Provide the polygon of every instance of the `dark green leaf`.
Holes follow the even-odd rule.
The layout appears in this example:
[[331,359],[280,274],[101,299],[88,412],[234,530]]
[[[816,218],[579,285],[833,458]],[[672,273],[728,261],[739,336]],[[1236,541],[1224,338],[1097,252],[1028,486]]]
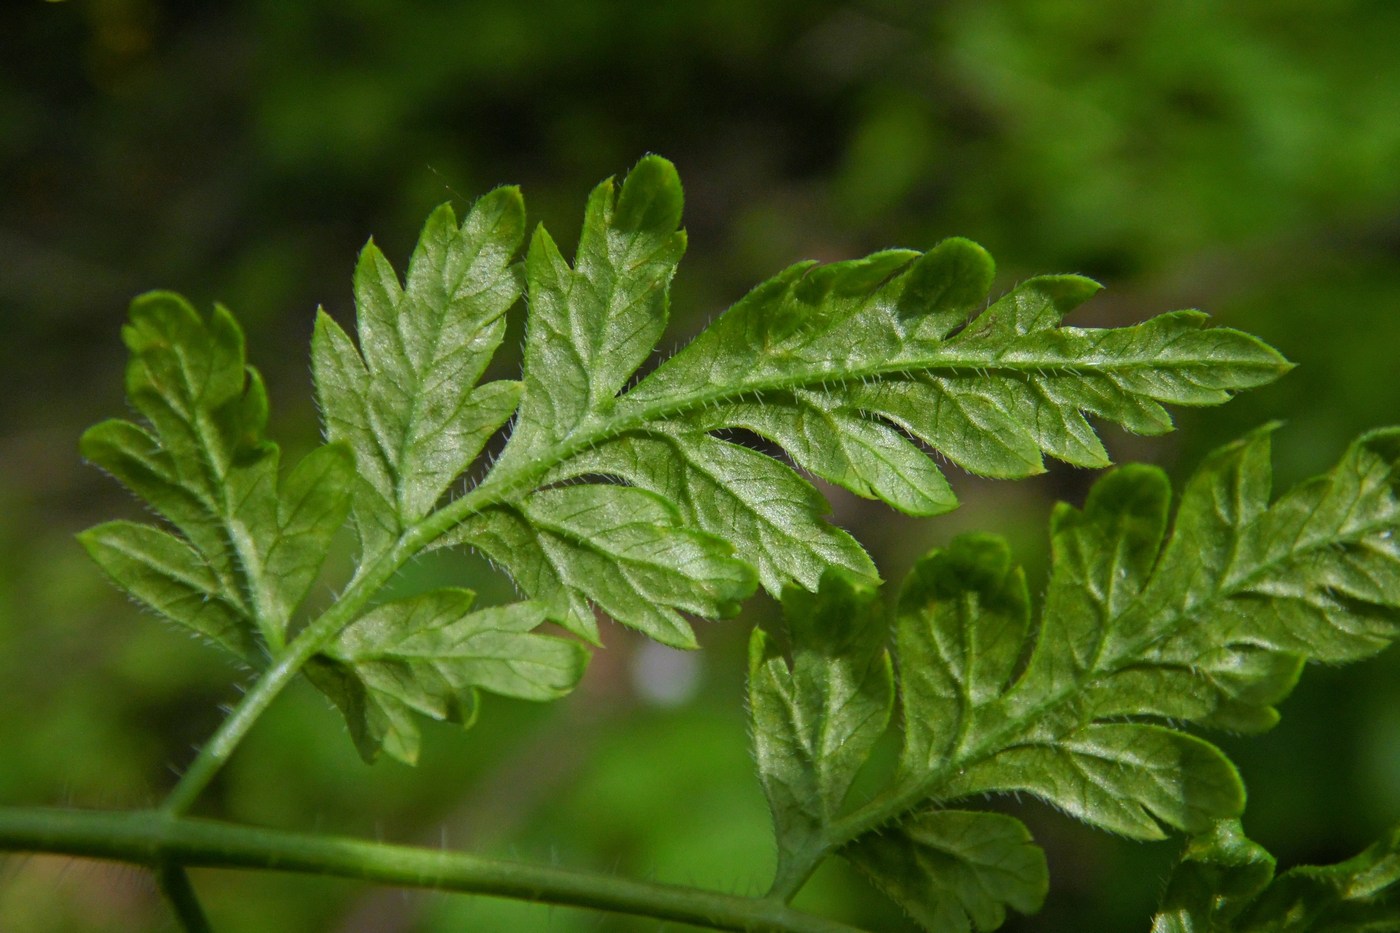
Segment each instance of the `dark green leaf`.
[[1221,820],[1205,832],[1191,839],[1172,875],[1153,923],[1152,933],[1225,933],[1234,929],[1237,918],[1273,880],[1275,865],[1273,857],[1260,846],[1246,838],[1237,820]]
[[1329,866],[1305,866],[1292,869],[1279,876],[1243,914],[1236,928],[1253,933],[1389,933],[1400,927],[1400,829],[1396,829],[1353,859]]
[[1021,790],[1033,793],[1087,823],[1137,839],[1157,839],[1166,836],[1159,823],[1188,832],[1200,832],[1218,818],[1239,815],[1245,803],[1244,789],[1237,772],[1220,751],[1208,742],[1166,727],[1139,723],[1091,723],[1071,732],[1031,730],[1013,746],[966,769],[947,785],[952,796],[962,797],[993,790]]
[[946,550],[932,552],[917,563],[904,583],[899,600],[897,632],[904,728],[903,770],[915,775],[958,753],[966,742],[975,739],[973,712],[1000,696],[1009,681],[1022,652],[1029,623],[1029,601],[1023,572],[1013,567],[1006,543],[992,536],[962,536]]
[[[955,900],[934,892],[959,876],[953,867],[936,868],[904,834],[911,814],[921,822],[933,806],[998,792],[1027,792],[1092,825],[1140,839],[1159,839],[1170,829],[1205,834],[1243,809],[1244,791],[1234,767],[1214,745],[1181,730],[1190,723],[1241,730],[1265,729],[1278,718],[1274,705],[1291,691],[1305,658],[1342,662],[1374,653],[1400,633],[1400,552],[1392,542],[1400,527],[1400,431],[1375,432],[1358,439],[1336,467],[1270,503],[1268,429],[1211,455],[1188,484],[1171,536],[1165,543],[1171,492],[1162,471],[1142,466],[1121,467],[1096,482],[1082,510],[1061,504],[1052,518],[1052,572],[1039,625],[1031,624],[1026,585],[1002,541],[985,535],[964,535],[918,562],[902,589],[897,616],[896,660],[905,745],[898,770],[886,791],[855,811],[774,805],[780,819],[793,810],[809,821],[802,834],[781,831],[780,879],[806,879],[818,860],[840,847],[880,863],[867,871],[930,930],[1000,922],[1000,915],[949,912]],[[792,699],[791,722],[815,721],[824,712],[819,690]],[[814,781],[821,766],[808,764],[805,772],[784,777],[782,792]],[[1014,860],[1018,844],[989,842],[988,859]],[[1020,304],[1016,326],[1034,326],[1033,306]],[[1227,859],[1254,857],[1221,837]],[[761,685],[768,669],[758,664],[750,675]],[[928,865],[910,875],[897,866]],[[795,602],[808,615],[819,609]]]

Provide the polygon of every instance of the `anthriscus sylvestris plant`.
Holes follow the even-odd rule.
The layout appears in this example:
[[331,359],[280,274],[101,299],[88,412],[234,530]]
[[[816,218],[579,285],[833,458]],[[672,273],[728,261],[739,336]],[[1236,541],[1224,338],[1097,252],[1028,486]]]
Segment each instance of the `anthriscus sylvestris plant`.
[[[1051,516],[1052,570],[1039,605],[1000,537],[966,534],[917,563],[887,617],[871,557],[829,520],[813,476],[913,516],[939,516],[958,504],[936,458],[978,475],[1010,480],[1042,472],[1045,455],[1084,469],[1110,464],[1086,415],[1146,435],[1171,430],[1167,405],[1210,406],[1281,376],[1290,365],[1262,341],[1183,310],[1121,328],[1076,328],[1061,321],[1099,287],[1081,276],[1035,277],[988,304],[993,262],[967,239],[829,264],[798,263],[755,288],[683,348],[637,378],[667,326],[669,285],[685,247],[681,188],[672,164],[654,155],[591,193],[572,261],[541,226],[527,237],[523,197],[512,187],[485,194],[459,219],[449,205],[432,212],[402,276],[371,242],[356,266],[354,330],[318,313],[310,354],[326,442],[289,466],[265,432],[269,400],[229,311],[201,312],[167,291],[136,298],[126,327],[126,393],[138,419],[103,421],[82,436],[81,451],[157,514],[154,522],[107,521],[80,538],[110,580],[146,608],[235,657],[254,672],[245,694],[156,809],[126,812],[0,807],[0,848],[121,860],[151,867],[185,930],[211,929],[185,867],[275,869],[581,906],[732,930],[827,931],[855,929],[788,906],[824,859],[846,859],[927,931],[995,930],[1010,911],[1035,912],[1050,885],[1045,857],[1022,822],[987,806],[994,794],[1024,791],[1089,824],[1137,840],[1184,834],[1185,852],[1152,925],[1156,931],[1390,930],[1400,928],[1400,847],[1393,834],[1350,862],[1284,872],[1239,829],[1245,791],[1234,765],[1196,729],[1256,732],[1272,727],[1306,660],[1346,663],[1380,652],[1400,632],[1400,431],[1363,435],[1327,473],[1274,497],[1267,426],[1206,458],[1173,505],[1163,472],[1136,464],[1105,472],[1081,506],[1060,504]],[[672,647],[695,648],[690,619],[732,618],[759,588],[781,599],[783,623],[751,635],[748,703],[755,763],[772,811],[779,860],[770,892],[755,898],[431,850],[201,820],[186,814],[279,692],[303,675],[341,711],[361,756],[416,761],[420,716],[471,724],[482,692],[540,701],[563,698],[580,679],[604,617]],[[473,549],[511,578],[518,600],[482,606],[462,587],[389,597],[385,587],[416,554],[442,547]],[[358,543],[353,571],[327,605],[306,602],[339,529],[349,522]],[[514,307],[528,307],[520,379],[482,382]],[[891,730],[900,751],[894,768],[850,792],[878,742]],[[745,433],[764,437],[785,460],[737,440]]]

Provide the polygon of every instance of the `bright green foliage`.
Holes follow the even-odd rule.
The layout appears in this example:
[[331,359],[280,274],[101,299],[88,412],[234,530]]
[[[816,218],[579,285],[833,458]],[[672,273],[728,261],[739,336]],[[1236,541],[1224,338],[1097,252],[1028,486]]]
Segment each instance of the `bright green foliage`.
[[532,700],[552,700],[567,693],[580,678],[587,657],[582,647],[572,642],[529,634],[545,620],[543,607],[529,601],[471,612],[474,594],[467,590],[446,589],[379,606],[346,628],[306,672],[344,711],[357,745],[366,758],[373,758],[380,746],[392,756],[410,762],[417,759],[419,734],[411,712],[469,725],[477,713],[477,689]]
[[[1278,719],[1274,705],[1290,692],[1304,659],[1344,662],[1374,654],[1400,634],[1400,430],[1361,437],[1330,472],[1298,486],[1270,505],[1269,429],[1212,454],[1187,485],[1170,540],[1163,546],[1171,491],[1161,470],[1135,465],[1114,470],[1096,483],[1082,511],[1062,504],[1051,521],[1053,565],[1040,623],[1033,627],[1026,584],[1002,540],[987,535],[967,535],[918,562],[900,593],[894,636],[904,746],[885,792],[853,811],[841,802],[891,707],[888,683],[863,671],[882,669],[887,633],[875,617],[873,592],[831,571],[818,594],[784,601],[793,653],[790,668],[762,632],[754,634],[751,698],[756,754],[780,840],[779,890],[790,891],[830,852],[839,851],[929,929],[991,929],[1001,922],[1002,905],[1032,909],[1044,891],[1044,866],[1029,854],[1025,830],[1006,816],[980,820],[942,806],[987,793],[1026,791],[1093,825],[1134,838],[1156,839],[1170,828],[1198,834],[1242,811],[1244,791],[1234,767],[1215,746],[1180,729],[1187,722],[1240,731],[1266,729]],[[831,776],[815,750],[844,734],[855,741]]]
[[507,458],[550,456],[551,448],[611,413],[615,398],[654,349],[666,325],[669,311],[668,288],[686,246],[686,235],[679,227],[684,196],[672,164],[654,157],[641,160],[617,192],[610,180],[596,187],[588,199],[579,244],[571,267],[543,227],[532,237],[525,265],[530,303],[524,362],[525,389]]
[[[869,560],[853,540],[820,520],[821,501],[810,485],[779,464],[714,436],[714,432],[739,427],[779,444],[798,466],[824,479],[917,516],[939,514],[956,506],[955,497],[920,442],[973,473],[1010,479],[1041,472],[1044,453],[1080,466],[1106,466],[1108,457],[1083,415],[1088,412],[1142,433],[1162,433],[1172,425],[1161,403],[1218,404],[1235,391],[1271,381],[1288,367],[1276,352],[1249,336],[1226,329],[1202,330],[1206,317],[1196,312],[1170,313],[1133,327],[1107,330],[1062,328],[1061,317],[1097,291],[1096,283],[1074,276],[1034,278],[983,311],[993,270],[990,258],[975,244],[954,238],[923,254],[897,250],[824,266],[800,263],[752,291],[689,345],[617,401],[617,412],[642,421],[624,437],[597,447],[554,473],[561,478],[582,472],[611,473],[677,500],[691,523],[727,538],[757,565],[762,583],[773,593],[794,580],[811,590],[829,565],[873,576]],[[647,416],[658,409],[670,415],[665,424]]]
[[[127,337],[135,358],[128,390],[157,433],[122,422],[94,428],[84,450],[158,508],[184,536],[114,522],[85,536],[95,557],[140,600],[255,663],[288,650],[344,712],[362,753],[412,759],[418,742],[410,711],[468,723],[477,688],[540,700],[562,694],[581,672],[581,650],[529,630],[546,619],[595,644],[600,613],[674,647],[695,646],[689,617],[729,617],[760,584],[776,594],[792,583],[813,591],[830,567],[873,582],[876,568],[853,537],[824,520],[827,502],[793,467],[743,441],[743,431],[770,439],[805,471],[918,516],[945,512],[957,503],[931,452],[982,475],[1013,478],[1040,471],[1045,453],[1082,466],[1105,466],[1108,458],[1084,416],[1091,414],[1148,434],[1171,428],[1163,404],[1208,405],[1275,378],[1289,366],[1273,349],[1238,331],[1204,328],[1204,314],[1178,311],[1120,330],[1061,327],[1061,318],[1098,288],[1082,277],[1035,278],[986,308],[993,263],[975,243],[949,239],[928,252],[892,251],[823,267],[803,262],[753,290],[675,357],[640,375],[668,321],[669,285],[685,247],[680,183],[669,161],[645,157],[620,185],[605,180],[589,197],[577,251],[568,261],[541,227],[518,260],[526,229],[523,199],[514,187],[487,193],[459,219],[447,205],[430,215],[402,280],[372,242],[355,269],[356,336],[321,312],[312,342],[313,376],[329,442],[278,484],[275,449],[261,438],[267,405],[232,318],[220,310],[207,323],[172,295],[138,301]],[[526,604],[476,612],[459,590],[375,608],[381,585],[423,548],[456,544],[474,548],[511,576]],[[869,700],[858,723],[835,691],[820,701],[838,721],[806,723],[794,741],[819,768],[817,826],[832,817],[890,702]],[[358,565],[344,597],[292,652],[288,627],[348,511],[360,544]],[[481,382],[505,334],[505,313],[523,297],[528,305],[522,379]],[[829,656],[856,693],[888,681],[887,662],[874,642],[859,660],[835,656],[849,644],[828,622]],[[805,708],[831,672],[818,663],[791,702]],[[505,442],[495,459],[482,456],[498,434]]]
[[345,442],[354,450],[359,481],[354,499],[356,522],[366,560],[379,554],[432,509],[481,451],[491,434],[509,419],[520,397],[518,382],[477,383],[504,335],[504,314],[520,295],[520,279],[512,261],[524,235],[524,204],[517,190],[505,187],[479,199],[459,228],[450,205],[442,205],[428,219],[409,267],[406,287],[401,287],[394,271],[373,242],[363,250],[354,278],[360,341],[359,351],[329,315],[319,313],[311,351],[318,399],[330,439]]
[[205,320],[180,297],[167,293],[152,293],[135,300],[123,337],[132,355],[126,374],[127,397],[149,422],[150,428],[112,419],[90,428],[81,441],[83,455],[118,479],[172,524],[182,538],[148,525],[114,521],[89,530],[80,537],[89,552],[115,582],[143,604],[221,645],[255,667],[283,646],[292,614],[307,594],[349,506],[348,487],[352,464],[347,450],[334,444],[313,451],[280,483],[278,478],[279,448],[263,437],[268,411],[265,391],[257,372],[245,365],[243,336],[233,318],[221,307]]
[[1275,877],[1275,862],[1268,852],[1244,836],[1236,820],[1223,820],[1190,842],[1171,878],[1152,927],[1153,933],[1343,933],[1388,933],[1400,928],[1400,829],[1394,830],[1356,857],[1334,865],[1297,867]]

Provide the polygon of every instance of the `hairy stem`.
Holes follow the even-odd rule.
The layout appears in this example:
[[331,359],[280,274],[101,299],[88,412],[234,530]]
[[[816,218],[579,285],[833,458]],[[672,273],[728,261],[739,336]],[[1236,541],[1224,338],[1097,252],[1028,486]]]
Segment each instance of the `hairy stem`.
[[313,656],[326,646],[337,633],[352,621],[386,583],[423,545],[406,534],[398,545],[357,576],[335,604],[297,635],[271,667],[264,671],[205,745],[162,805],[162,811],[176,815],[186,812],[228,759],[259,717]]
[[45,852],[145,864],[160,872],[163,887],[175,865],[289,871],[588,908],[699,925],[713,929],[781,933],[858,933],[857,928],[798,912],[773,899],[746,898],[675,885],[644,882],[429,849],[385,844],[349,838],[278,831],[170,815],[162,811],[79,811],[44,808],[0,807],[0,850]]

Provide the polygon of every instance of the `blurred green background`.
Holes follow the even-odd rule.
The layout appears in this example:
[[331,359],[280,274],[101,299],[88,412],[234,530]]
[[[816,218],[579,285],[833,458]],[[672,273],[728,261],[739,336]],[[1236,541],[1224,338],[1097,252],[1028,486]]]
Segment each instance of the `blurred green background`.
[[[120,324],[135,292],[161,286],[234,309],[273,394],[276,436],[295,453],[316,438],[306,347],[317,304],[349,321],[352,260],[371,233],[401,266],[425,214],[442,199],[464,204],[496,183],[522,183],[532,216],[570,243],[589,187],[653,150],[676,161],[687,188],[691,248],[673,289],[678,341],[762,279],[799,258],[843,259],[888,246],[926,247],[953,233],[979,240],[999,259],[999,290],[1035,272],[1086,272],[1109,286],[1075,321],[1121,325],[1170,308],[1198,307],[1267,339],[1301,366],[1281,382],[1217,410],[1180,413],[1178,434],[1151,440],[1105,432],[1114,457],[1165,463],[1179,481],[1207,449],[1273,417],[1288,421],[1276,442],[1280,484],[1323,470],[1359,430],[1400,420],[1400,3],[1299,0],[941,3],[716,0],[672,5],[610,0],[176,3],[151,0],[15,0],[0,13],[0,802],[114,807],[152,804],[238,695],[239,672],[190,639],[137,612],[103,582],[71,537],[87,524],[140,511],[116,486],[79,462],[75,441],[86,424],[122,412]],[[747,628],[772,608],[758,600],[744,619],[704,626],[700,656],[656,654],[614,628],[578,694],[549,708],[490,700],[476,729],[428,728],[421,767],[359,763],[339,717],[309,689],[292,689],[258,727],[199,807],[206,815],[473,850],[744,892],[759,892],[773,861],[764,805],[747,761],[741,674]],[[1394,654],[1351,670],[1311,670],[1269,736],[1220,740],[1241,765],[1252,796],[1245,827],[1287,863],[1345,858],[1400,819],[1400,666]],[[406,894],[302,877],[199,871],[193,876],[220,931],[652,930],[671,926],[454,896]],[[1049,851],[1053,890],[1042,914],[1006,930],[1142,930],[1179,843],[1132,844],[1087,831],[1035,804],[1011,802]],[[1009,535],[1037,580],[1045,567],[1044,524],[1053,499],[1080,500],[1093,474],[1058,467],[1034,482],[997,485],[954,476],[965,507],[943,520],[913,521],[839,495],[835,510],[896,580],[922,550],[972,526]],[[9,933],[170,929],[167,914],[141,871],[15,856],[0,861],[0,927]],[[906,928],[858,879],[836,867],[814,878],[801,902],[879,931]],[[499,593],[476,564],[450,557],[416,563],[399,585],[411,590],[451,580]]]

